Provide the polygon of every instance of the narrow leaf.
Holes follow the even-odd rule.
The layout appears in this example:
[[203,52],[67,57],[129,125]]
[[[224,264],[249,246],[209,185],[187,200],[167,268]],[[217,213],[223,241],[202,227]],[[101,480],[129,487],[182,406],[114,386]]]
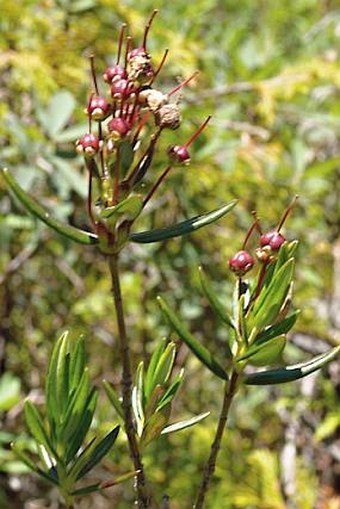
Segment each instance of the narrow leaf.
[[340,346],[338,346],[323,354],[322,354],[306,362],[273,370],[264,371],[247,375],[244,380],[244,383],[250,385],[267,385],[284,383],[297,380],[310,374],[319,369],[336,357],[340,350]]
[[261,366],[268,365],[276,360],[284,348],[286,341],[285,336],[280,336],[272,339],[264,343],[260,344],[254,344],[241,356],[237,359],[237,363],[248,359],[250,363],[256,366]]
[[8,186],[24,207],[29,212],[63,236],[82,244],[90,245],[98,243],[98,237],[93,233],[78,229],[70,225],[65,224],[56,219],[51,217],[50,213],[39,204],[21,188],[14,178],[6,168],[0,170],[0,172],[4,178]]
[[145,396],[148,401],[150,395],[154,388],[153,379],[154,381],[154,374],[160,358],[166,347],[167,341],[166,339],[163,339],[158,345],[152,355],[150,361],[147,371],[145,379],[145,384],[144,388],[145,392]]
[[23,451],[14,443],[15,444],[11,444],[11,447],[16,456],[31,470],[46,480],[56,485],[58,485],[59,484],[57,479],[53,476],[39,468],[35,462],[31,460],[27,454]]
[[203,420],[209,416],[211,412],[206,412],[201,414],[200,414],[190,419],[189,419],[175,423],[172,424],[166,427],[162,430],[161,434],[167,434],[181,430],[192,426]]
[[102,483],[98,482],[95,484],[89,485],[85,487],[75,490],[72,492],[71,493],[72,496],[83,496],[100,490],[101,488],[101,484]]
[[155,412],[148,420],[144,428],[142,436],[140,440],[140,446],[144,447],[157,438],[168,422],[170,416],[171,410],[171,405],[169,404],[163,408],[159,412]]
[[105,380],[103,380],[103,382],[104,388],[109,399],[116,411],[119,416],[123,421],[124,419],[124,413],[123,409],[122,404],[115,390],[109,382]]
[[287,334],[291,330],[295,323],[300,313],[300,310],[296,310],[296,311],[286,318],[278,323],[270,326],[258,333],[254,341],[254,344],[262,344],[280,335]]
[[117,204],[117,205],[105,208],[99,215],[99,217],[112,220],[112,219],[117,220],[123,215],[130,220],[134,220],[140,213],[143,207],[143,199],[141,195],[130,195],[129,197]]
[[106,435],[95,447],[91,454],[90,458],[80,471],[78,474],[77,479],[79,479],[82,477],[101,461],[101,460],[110,450],[117,438],[119,432],[120,426],[116,426],[113,430]]
[[166,347],[159,360],[154,373],[153,385],[157,385],[164,386],[168,380],[171,374],[172,369],[174,364],[176,353],[176,347],[174,342],[170,342]]
[[235,328],[234,324],[231,319],[226,312],[225,308],[222,304],[219,299],[215,294],[201,266],[199,268],[199,276],[202,289],[205,295],[213,310],[219,317],[223,322],[234,329]]
[[177,318],[174,312],[173,313],[164,300],[159,297],[157,297],[161,309],[169,321],[176,332],[192,351],[200,361],[208,367],[215,375],[224,380],[228,380],[228,375],[222,366],[202,344],[185,328]]
[[56,457],[53,447],[48,437],[45,429],[40,415],[34,404],[30,400],[26,400],[24,406],[24,410],[26,423],[28,428],[38,444],[43,444],[51,456]]
[[86,361],[84,340],[83,336],[79,336],[76,343],[71,356],[70,373],[70,388],[77,389],[84,372],[85,368],[85,361]]
[[161,241],[191,233],[211,223],[216,221],[231,211],[236,204],[236,200],[233,201],[226,205],[211,212],[181,222],[161,229],[157,229],[136,233],[132,233],[129,237],[131,241],[139,243],[149,243]]
[[144,424],[144,411],[143,407],[144,407],[143,403],[144,397],[143,381],[144,371],[144,364],[142,360],[138,366],[136,376],[136,383],[132,391],[132,407],[137,426],[137,435],[140,436],[142,435]]

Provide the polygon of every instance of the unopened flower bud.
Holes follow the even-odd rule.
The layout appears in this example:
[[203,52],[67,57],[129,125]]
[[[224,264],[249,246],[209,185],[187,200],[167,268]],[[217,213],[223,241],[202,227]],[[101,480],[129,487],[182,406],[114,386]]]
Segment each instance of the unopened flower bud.
[[155,117],[156,125],[162,128],[167,128],[175,130],[180,126],[181,121],[180,110],[176,104],[166,104],[158,109],[155,113]]
[[133,85],[129,80],[125,79],[118,79],[120,80],[113,81],[111,88],[111,94],[114,99],[123,100],[128,99],[135,91],[135,89]]
[[230,270],[240,277],[246,273],[251,270],[254,264],[254,258],[250,254],[250,253],[244,250],[239,251],[233,256],[229,260],[229,266]]
[[130,127],[129,123],[125,120],[121,118],[113,118],[108,124],[108,129],[110,133],[110,137],[115,141],[121,140],[123,138],[130,132]]
[[111,84],[114,81],[127,78],[127,73],[125,69],[121,66],[116,64],[116,65],[107,68],[103,74],[103,77],[104,81]]
[[104,97],[98,96],[92,96],[88,104],[86,111],[90,116],[94,120],[101,121],[106,119],[109,115],[111,111],[111,105]]
[[90,158],[94,157],[96,153],[100,150],[101,142],[97,136],[91,133],[87,133],[80,138],[76,142],[76,148],[77,152],[85,156],[86,157]]
[[272,251],[278,251],[281,246],[285,241],[285,237],[280,233],[277,231],[271,231],[261,235],[260,239],[260,243],[261,247],[269,246]]
[[171,159],[176,162],[179,163],[185,164],[189,164],[190,160],[190,155],[188,149],[185,145],[175,145],[177,146],[173,146],[168,149],[168,154]]

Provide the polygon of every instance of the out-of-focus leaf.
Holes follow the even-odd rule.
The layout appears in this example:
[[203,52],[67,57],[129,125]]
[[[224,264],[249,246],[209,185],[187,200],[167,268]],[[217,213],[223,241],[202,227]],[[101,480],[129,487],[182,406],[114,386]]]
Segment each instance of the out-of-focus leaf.
[[98,237],[93,233],[78,229],[70,225],[65,224],[54,218],[39,204],[22,189],[8,170],[5,168],[0,170],[0,172],[11,190],[21,203],[29,212],[56,231],[62,235],[70,239],[82,244],[90,245],[98,243]]
[[85,11],[92,9],[97,6],[97,1],[95,0],[76,0],[72,2],[71,1],[68,11],[73,14],[79,14],[84,12]]
[[46,114],[46,120],[44,123],[44,127],[48,135],[53,139],[65,126],[69,120],[73,112],[75,105],[75,100],[73,96],[70,92],[66,91],[60,91],[53,96],[48,107]]
[[213,373],[224,380],[228,380],[228,375],[222,366],[204,346],[188,331],[178,319],[175,314],[161,297],[157,297],[159,304],[163,312],[176,332],[192,351],[202,363],[206,365]]
[[253,373],[245,376],[244,383],[248,385],[267,385],[284,383],[297,380],[310,374],[319,369],[336,357],[340,350],[340,345],[323,354],[318,356],[306,362],[290,366],[286,366],[282,368]]
[[162,430],[161,434],[167,434],[181,430],[192,426],[203,420],[209,416],[211,412],[206,412],[201,414],[200,414],[192,418],[172,424],[166,427]]
[[201,215],[161,229],[157,229],[136,233],[131,233],[129,237],[131,241],[139,243],[149,243],[161,241],[193,232],[217,220],[225,215],[233,209],[237,202],[235,199],[232,202],[211,212]]
[[0,379],[0,411],[7,411],[11,409],[20,399],[20,380],[11,373],[6,371]]

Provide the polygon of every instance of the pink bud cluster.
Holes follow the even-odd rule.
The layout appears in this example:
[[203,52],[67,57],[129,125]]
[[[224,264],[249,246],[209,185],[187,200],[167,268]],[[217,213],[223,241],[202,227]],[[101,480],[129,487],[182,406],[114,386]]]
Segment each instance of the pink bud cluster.
[[[229,260],[229,269],[239,277],[243,276],[253,268],[256,259],[263,264],[264,270],[268,263],[273,261],[280,248],[286,240],[284,236],[280,231],[287,217],[295,204],[297,197],[295,197],[284,212],[282,217],[280,220],[276,229],[263,233],[258,219],[255,215],[255,220],[248,231],[241,250],[234,254]],[[260,234],[259,241],[259,247],[256,248],[254,257],[245,249],[249,238],[255,229]]]
[[[89,130],[76,141],[76,150],[85,157],[87,167],[91,169],[91,179],[95,168],[94,175],[106,181],[106,189],[111,178],[112,194],[106,192],[105,198],[100,201],[106,206],[115,205],[128,194],[146,173],[151,164],[155,151],[155,147],[164,129],[177,130],[182,122],[178,102],[173,99],[174,94],[194,78],[196,73],[172,90],[165,93],[154,87],[154,83],[164,65],[168,53],[166,49],[159,65],[155,67],[147,47],[148,34],[157,11],[154,10],[145,28],[141,44],[135,47],[132,46],[132,38],[126,34],[126,25],[122,25],[119,36],[117,57],[115,62],[106,68],[101,76],[106,88],[105,94],[100,91],[94,64],[94,57],[90,57],[93,86],[93,90],[89,98],[85,112],[89,121]],[[189,147],[208,123],[210,116],[184,145],[173,145],[168,150],[170,168],[174,164],[188,164],[190,160]],[[121,169],[121,148],[123,143],[128,144],[131,154],[131,167],[123,176]],[[96,126],[95,134],[92,126]]]

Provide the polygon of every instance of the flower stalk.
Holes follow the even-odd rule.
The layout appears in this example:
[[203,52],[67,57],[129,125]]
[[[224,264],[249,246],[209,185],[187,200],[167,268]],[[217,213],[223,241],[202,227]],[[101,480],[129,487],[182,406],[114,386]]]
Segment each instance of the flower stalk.
[[118,257],[117,253],[108,257],[112,286],[112,292],[116,313],[116,318],[118,329],[119,348],[122,366],[122,378],[121,380],[124,418],[125,430],[128,440],[130,455],[136,471],[136,504],[139,509],[144,509],[149,507],[149,497],[147,491],[145,474],[136,436],[135,431],[132,412],[132,402],[131,398],[132,388],[132,377],[131,370],[130,351],[126,329],[120,280]]

